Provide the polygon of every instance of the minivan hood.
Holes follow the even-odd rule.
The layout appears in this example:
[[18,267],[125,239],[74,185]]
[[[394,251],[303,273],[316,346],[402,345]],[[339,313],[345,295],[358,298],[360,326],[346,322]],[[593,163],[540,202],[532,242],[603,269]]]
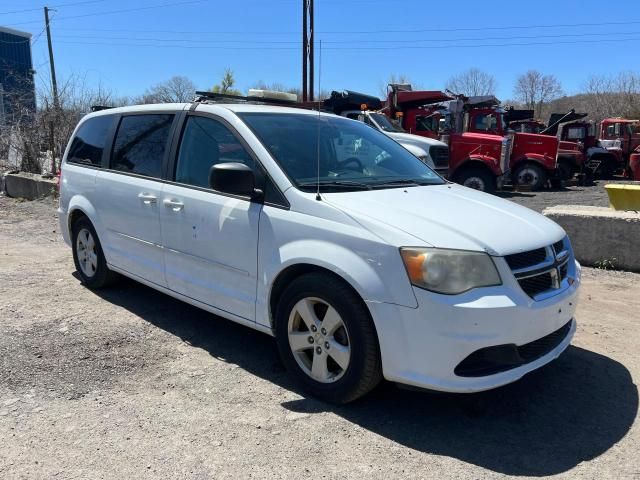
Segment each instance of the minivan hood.
[[363,226],[390,244],[397,246],[426,246],[487,252],[499,256],[530,250],[555,243],[565,235],[564,230],[554,222],[532,210],[494,196],[453,184],[323,194],[323,199],[346,213]]

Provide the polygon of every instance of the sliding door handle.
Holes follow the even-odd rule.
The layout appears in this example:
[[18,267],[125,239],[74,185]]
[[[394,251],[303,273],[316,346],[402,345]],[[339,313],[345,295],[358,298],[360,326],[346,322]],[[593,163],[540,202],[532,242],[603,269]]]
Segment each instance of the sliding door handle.
[[151,194],[145,193],[140,193],[139,192],[138,197],[145,205],[149,205],[154,204],[157,202],[157,197]]

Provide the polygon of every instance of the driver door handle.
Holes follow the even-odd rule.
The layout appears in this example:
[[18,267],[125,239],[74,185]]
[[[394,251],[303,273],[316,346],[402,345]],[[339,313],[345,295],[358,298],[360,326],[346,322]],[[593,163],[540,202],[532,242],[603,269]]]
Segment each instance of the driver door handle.
[[165,199],[164,198],[163,203],[167,208],[171,208],[173,211],[177,212],[183,209],[184,205],[183,203],[177,200],[171,199]]

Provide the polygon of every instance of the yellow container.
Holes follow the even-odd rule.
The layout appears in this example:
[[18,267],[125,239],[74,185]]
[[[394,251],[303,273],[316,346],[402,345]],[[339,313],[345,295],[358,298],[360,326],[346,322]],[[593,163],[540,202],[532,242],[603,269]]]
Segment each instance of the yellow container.
[[640,211],[640,184],[607,184],[605,188],[609,197],[610,207],[615,210],[625,210]]

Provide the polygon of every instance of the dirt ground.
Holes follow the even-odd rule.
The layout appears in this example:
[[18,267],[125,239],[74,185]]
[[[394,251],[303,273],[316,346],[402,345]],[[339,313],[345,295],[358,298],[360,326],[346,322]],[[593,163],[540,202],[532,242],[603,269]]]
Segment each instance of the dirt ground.
[[[134,282],[124,281],[114,288],[94,293],[81,286],[75,274],[70,251],[59,237],[54,201],[20,202],[0,196],[0,478],[59,479],[198,478],[455,478],[472,479],[511,476],[582,478],[640,478],[640,430],[638,418],[640,275],[584,269],[583,289],[577,315],[578,329],[573,345],[556,361],[506,388],[469,396],[408,391],[386,384],[361,401],[340,408],[302,396],[282,368],[273,339],[194,308]],[[564,191],[514,195],[510,199],[540,209],[548,203],[574,203],[583,196],[602,197],[597,186],[584,195]]]

